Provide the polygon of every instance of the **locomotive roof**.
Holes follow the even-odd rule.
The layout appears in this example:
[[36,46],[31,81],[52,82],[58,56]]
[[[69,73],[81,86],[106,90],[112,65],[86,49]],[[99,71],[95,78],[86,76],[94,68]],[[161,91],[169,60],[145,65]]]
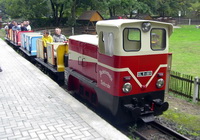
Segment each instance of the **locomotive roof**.
[[130,24],[139,23],[146,22],[155,23],[162,24],[168,27],[169,36],[170,35],[171,35],[173,31],[173,25],[171,23],[161,22],[150,20],[146,20],[130,19],[118,19],[114,20],[106,20],[98,21],[97,24],[97,30],[98,32],[98,27],[100,26],[115,27],[119,28],[123,25],[126,24]]
[[88,43],[94,45],[98,45],[98,36],[96,35],[82,34],[84,35],[78,35],[70,36],[69,39],[71,39],[83,42]]

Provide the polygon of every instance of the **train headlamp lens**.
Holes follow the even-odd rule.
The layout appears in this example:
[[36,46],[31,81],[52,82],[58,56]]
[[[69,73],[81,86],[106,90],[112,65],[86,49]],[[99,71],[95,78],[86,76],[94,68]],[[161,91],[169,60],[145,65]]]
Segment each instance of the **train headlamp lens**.
[[126,83],[124,84],[122,89],[124,93],[129,93],[132,89],[132,85],[130,83]]
[[164,81],[161,77],[160,79],[158,79],[156,84],[157,88],[162,88],[164,85]]
[[151,23],[147,22],[143,22],[145,23],[142,23],[142,31],[144,32],[148,32],[149,31],[151,27]]

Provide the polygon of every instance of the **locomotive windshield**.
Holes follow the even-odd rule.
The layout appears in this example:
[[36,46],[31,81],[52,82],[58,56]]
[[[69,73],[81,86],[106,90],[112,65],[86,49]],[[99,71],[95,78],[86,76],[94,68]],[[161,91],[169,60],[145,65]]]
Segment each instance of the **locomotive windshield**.
[[166,31],[163,29],[152,29],[151,32],[151,46],[152,50],[156,51],[157,50],[164,50],[166,47]]
[[141,33],[139,29],[135,28],[126,28],[125,30],[124,28],[123,35],[123,46],[125,51],[139,51],[141,48]]

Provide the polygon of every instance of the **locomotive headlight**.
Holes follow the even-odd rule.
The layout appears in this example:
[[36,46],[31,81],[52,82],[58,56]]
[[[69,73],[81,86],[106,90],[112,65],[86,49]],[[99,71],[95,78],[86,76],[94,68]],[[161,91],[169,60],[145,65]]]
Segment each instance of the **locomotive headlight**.
[[145,23],[142,23],[142,27],[141,27],[143,32],[148,32],[149,31],[151,27],[151,23],[147,22],[143,22]]
[[125,83],[123,86],[122,91],[125,93],[129,93],[132,89],[132,85],[129,83]]
[[164,85],[164,81],[161,77],[160,79],[158,79],[156,84],[157,88],[162,88]]

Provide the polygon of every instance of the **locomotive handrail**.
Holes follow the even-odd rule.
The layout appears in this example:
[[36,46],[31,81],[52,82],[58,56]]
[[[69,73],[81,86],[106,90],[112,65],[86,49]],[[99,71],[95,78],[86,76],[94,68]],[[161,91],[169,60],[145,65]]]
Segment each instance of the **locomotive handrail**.
[[97,74],[97,62],[95,65],[95,71]]
[[82,67],[85,67],[83,61],[84,63],[84,59],[86,58],[82,58]]
[[79,62],[81,62],[79,59],[82,57],[80,56],[79,55],[78,60],[78,65],[83,65]]

